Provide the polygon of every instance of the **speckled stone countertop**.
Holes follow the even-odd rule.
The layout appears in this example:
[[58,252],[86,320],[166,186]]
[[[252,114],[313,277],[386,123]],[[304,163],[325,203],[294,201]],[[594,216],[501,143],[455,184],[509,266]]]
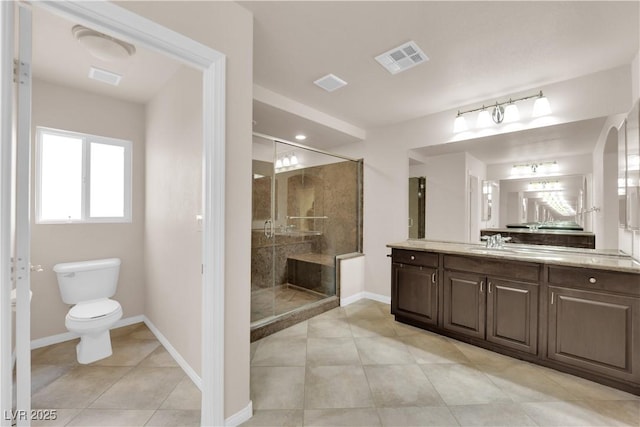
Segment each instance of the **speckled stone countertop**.
[[389,248],[426,251],[473,256],[479,256],[496,259],[507,259],[547,264],[561,265],[627,272],[640,274],[640,263],[629,256],[617,250],[602,250],[567,248],[534,245],[511,244],[507,243],[502,249],[487,248],[483,245],[477,244],[433,241],[418,239],[410,239],[400,243],[386,244]]

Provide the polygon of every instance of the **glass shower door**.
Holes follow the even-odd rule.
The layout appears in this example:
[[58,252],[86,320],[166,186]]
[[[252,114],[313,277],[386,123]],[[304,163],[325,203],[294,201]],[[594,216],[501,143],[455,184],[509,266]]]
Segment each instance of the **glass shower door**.
[[275,200],[274,141],[254,137],[253,144],[252,179],[252,211],[251,248],[251,323],[267,321],[275,316],[275,291],[274,287],[275,279],[275,246],[273,221]]

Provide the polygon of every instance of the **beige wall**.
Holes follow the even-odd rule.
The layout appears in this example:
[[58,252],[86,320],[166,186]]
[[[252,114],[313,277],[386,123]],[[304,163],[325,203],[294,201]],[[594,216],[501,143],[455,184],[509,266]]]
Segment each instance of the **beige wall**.
[[[225,417],[230,416],[245,408],[249,402],[249,333],[250,311],[250,248],[251,204],[251,170],[253,55],[253,22],[251,13],[237,4],[230,2],[118,2],[121,6],[185,35],[225,54],[227,58],[226,73],[226,186],[225,289]],[[178,291],[175,304],[181,303]],[[171,310],[164,315],[173,318]],[[175,347],[183,355],[185,349]]]
[[196,372],[201,372],[201,292],[202,234],[198,231],[196,215],[201,213],[202,147],[202,72],[183,67],[147,105],[146,181],[148,185],[146,191],[145,256],[147,285],[145,289],[145,314]]
[[[132,163],[133,175],[133,222],[125,224],[69,224],[43,225],[34,223],[35,192],[32,192],[32,224],[31,259],[33,264],[41,264],[45,270],[40,273],[33,273],[31,283],[33,294],[31,310],[32,340],[66,332],[64,319],[69,307],[61,301],[55,274],[52,269],[55,263],[112,257],[120,257],[122,262],[117,293],[114,298],[122,305],[125,317],[140,315],[144,313],[144,270],[143,247],[144,201],[145,111],[144,106],[82,91],[34,79],[32,108],[33,140],[35,140],[35,126],[42,126],[129,140],[133,143]],[[35,182],[35,155],[32,164],[32,182]],[[35,144],[31,145],[35,154]]]

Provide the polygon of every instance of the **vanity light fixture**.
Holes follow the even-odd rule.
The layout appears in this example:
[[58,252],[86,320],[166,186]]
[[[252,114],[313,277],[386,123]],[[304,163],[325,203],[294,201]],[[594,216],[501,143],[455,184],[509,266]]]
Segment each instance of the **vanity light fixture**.
[[512,171],[512,175],[537,174],[543,175],[547,173],[552,172],[557,165],[557,161],[547,161],[545,162],[535,162],[523,164],[519,164],[513,165]]
[[299,161],[295,152],[291,153],[286,153],[279,156],[276,161],[275,166],[276,172],[281,172],[286,170],[295,169],[299,165]]
[[492,106],[481,105],[483,107],[462,111],[458,110],[454,124],[454,133],[458,133],[467,130],[466,123],[463,117],[464,114],[479,112],[477,122],[477,127],[480,128],[490,126],[492,121],[496,124],[516,122],[520,119],[518,108],[514,103],[535,98],[532,115],[535,118],[551,114],[551,109],[548,99],[544,96],[542,90],[535,94],[514,99],[510,98],[506,101],[496,102],[493,106],[491,113],[486,109]]

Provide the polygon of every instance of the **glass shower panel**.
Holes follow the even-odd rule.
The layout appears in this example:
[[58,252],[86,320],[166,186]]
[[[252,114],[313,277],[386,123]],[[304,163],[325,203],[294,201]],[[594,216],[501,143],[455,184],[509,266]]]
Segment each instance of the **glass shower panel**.
[[251,322],[258,322],[272,318],[275,314],[274,274],[275,270],[275,252],[272,223],[274,214],[275,196],[273,189],[274,185],[274,141],[254,137],[253,143],[252,180],[252,218],[251,241]]

